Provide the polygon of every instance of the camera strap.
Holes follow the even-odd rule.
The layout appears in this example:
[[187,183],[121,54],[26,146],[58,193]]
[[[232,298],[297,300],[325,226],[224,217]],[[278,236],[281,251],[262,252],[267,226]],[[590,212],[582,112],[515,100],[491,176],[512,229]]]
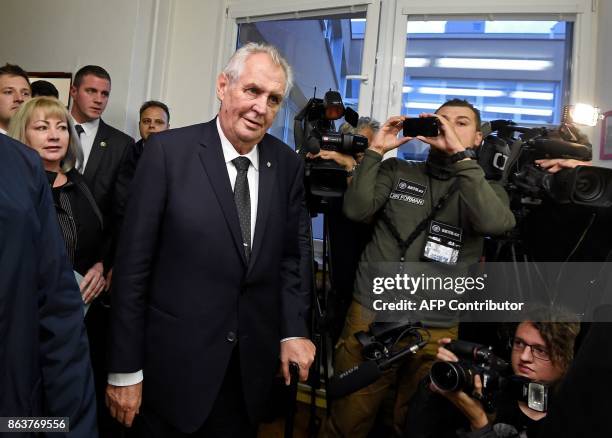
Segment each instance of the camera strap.
[[405,240],[401,238],[398,230],[384,210],[381,212],[380,219],[386,224],[397,243],[400,250],[400,262],[405,262],[405,254],[407,250],[420,234],[426,229],[428,224],[443,207],[452,194],[454,194],[456,190],[456,183],[453,184],[447,193],[441,197],[433,208],[429,215],[420,222]]

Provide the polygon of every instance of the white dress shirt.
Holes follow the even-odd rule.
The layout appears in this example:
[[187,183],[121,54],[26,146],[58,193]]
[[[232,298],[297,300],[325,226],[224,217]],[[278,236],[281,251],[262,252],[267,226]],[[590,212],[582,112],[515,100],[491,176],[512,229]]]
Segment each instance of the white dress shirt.
[[73,117],[72,119],[75,125],[81,125],[84,131],[80,136],[80,140],[84,158],[83,166],[82,168],[84,173],[90,154],[93,147],[93,143],[95,139],[99,125],[100,120],[99,118],[92,121],[83,123],[78,123]]
[[0,133],[6,135],[7,135],[7,131],[3,130],[5,129],[0,128]]

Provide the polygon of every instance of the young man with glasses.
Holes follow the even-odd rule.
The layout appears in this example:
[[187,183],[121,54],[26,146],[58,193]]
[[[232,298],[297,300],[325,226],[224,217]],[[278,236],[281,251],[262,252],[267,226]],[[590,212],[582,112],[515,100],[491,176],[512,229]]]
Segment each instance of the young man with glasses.
[[[511,350],[511,365],[515,375],[550,385],[554,388],[563,378],[573,358],[574,342],[579,330],[579,323],[555,322],[540,322],[524,321],[518,325],[509,343]],[[541,429],[546,413],[534,410],[528,407],[526,402],[506,397],[503,391],[499,398],[495,419],[490,422],[477,395],[481,394],[482,384],[480,377],[476,376],[474,382],[475,391],[471,396],[462,391],[452,392],[441,391],[432,384],[430,388],[452,402],[469,422],[470,430],[457,430],[457,438],[496,438],[508,436],[526,437],[536,437]],[[445,361],[458,361],[458,357],[442,346],[438,350],[437,359]],[[440,342],[443,345],[451,341],[443,338]],[[538,318],[539,319],[555,319],[554,317]]]

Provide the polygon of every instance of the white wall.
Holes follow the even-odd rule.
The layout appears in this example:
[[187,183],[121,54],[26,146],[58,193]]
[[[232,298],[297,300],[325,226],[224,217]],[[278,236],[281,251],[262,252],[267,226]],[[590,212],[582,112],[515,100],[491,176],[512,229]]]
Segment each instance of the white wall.
[[[147,55],[147,43],[138,38],[139,33],[149,33],[153,0],[136,0],[132,1],[114,0],[97,1],[65,0],[44,1],[38,0],[2,0],[0,19],[1,63],[7,62],[16,63],[28,71],[76,72],[81,66],[88,64],[99,64],[108,70],[112,78],[111,98],[103,119],[121,129],[126,129],[126,118],[131,116],[127,109],[133,110],[134,100],[142,101],[145,89],[144,82],[137,82],[132,79],[143,74]],[[129,129],[133,135],[135,129]]]
[[224,12],[221,0],[174,0],[169,43],[169,55],[167,67],[167,81],[161,97],[169,106],[171,111],[171,127],[177,127],[209,120],[214,114],[211,110],[216,99],[214,87],[217,74],[216,64],[222,31],[222,19]]

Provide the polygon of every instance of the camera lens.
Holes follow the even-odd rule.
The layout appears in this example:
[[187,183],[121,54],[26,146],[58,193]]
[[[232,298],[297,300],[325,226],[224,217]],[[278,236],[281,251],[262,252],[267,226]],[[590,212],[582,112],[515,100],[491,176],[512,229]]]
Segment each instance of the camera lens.
[[462,369],[459,364],[451,362],[436,362],[431,366],[430,375],[431,381],[440,389],[446,391],[454,391],[458,390],[463,386],[464,378],[464,374]]
[[574,199],[581,202],[592,202],[597,200],[604,194],[605,182],[600,174],[595,172],[589,172],[588,169],[582,169],[583,171],[578,174],[576,179],[575,186]]

